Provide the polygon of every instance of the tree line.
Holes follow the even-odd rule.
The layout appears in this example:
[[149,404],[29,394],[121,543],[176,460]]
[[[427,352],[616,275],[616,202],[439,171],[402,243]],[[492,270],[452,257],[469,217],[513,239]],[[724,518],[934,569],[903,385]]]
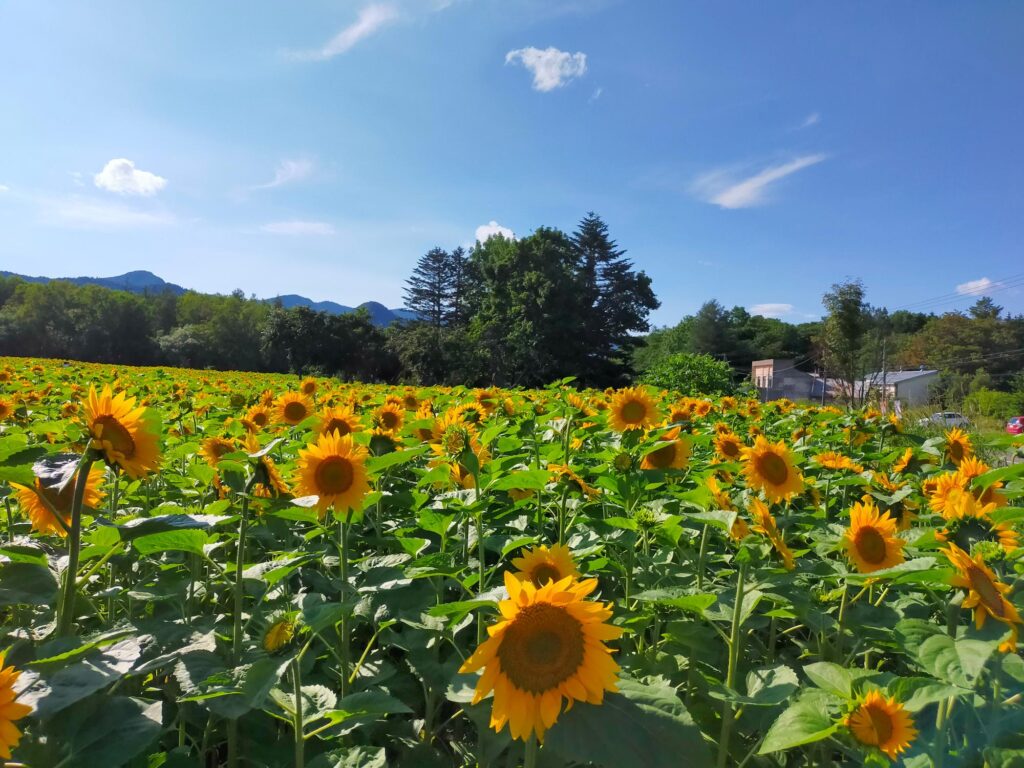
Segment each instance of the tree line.
[[954,405],[971,396],[1004,410],[1016,407],[996,395],[1018,393],[1024,409],[1024,316],[1007,314],[989,298],[980,298],[969,311],[928,314],[870,306],[862,282],[849,280],[835,285],[824,295],[822,320],[793,324],[711,300],[673,326],[650,330],[648,317],[659,305],[648,276],[633,265],[599,216],[589,212],[571,234],[548,226],[518,239],[494,236],[469,248],[433,248],[420,258],[405,283],[404,300],[417,319],[377,328],[364,310],[338,316],[301,307],[289,309],[236,292],[226,296],[194,292],[139,294],[60,281],[28,283],[16,278],[0,278],[0,355],[53,357],[101,362],[331,375],[354,380],[464,385],[539,386],[571,376],[582,386],[621,386],[636,380],[689,392],[698,387],[724,392],[748,377],[753,359],[792,358],[799,368],[852,382],[872,371],[933,367],[942,373],[935,400]]

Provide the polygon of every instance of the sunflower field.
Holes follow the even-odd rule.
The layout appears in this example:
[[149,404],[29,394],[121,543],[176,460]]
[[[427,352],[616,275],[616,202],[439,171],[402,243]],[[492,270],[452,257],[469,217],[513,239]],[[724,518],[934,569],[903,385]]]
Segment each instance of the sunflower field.
[[980,439],[957,430],[921,437],[877,412],[728,398],[682,398],[648,388],[580,392],[564,381],[542,390],[387,387],[309,378],[0,358],[0,765],[40,768],[515,766],[952,766],[1024,766],[1024,663],[1019,636],[1024,608],[1024,465],[1019,438]]

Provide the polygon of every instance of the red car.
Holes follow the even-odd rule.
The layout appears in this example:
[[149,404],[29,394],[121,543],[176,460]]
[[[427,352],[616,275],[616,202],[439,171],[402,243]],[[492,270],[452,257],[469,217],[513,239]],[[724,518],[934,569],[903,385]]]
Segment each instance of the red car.
[[1019,435],[1024,433],[1024,416],[1016,416],[1009,419],[1004,430],[1008,433],[1014,435]]

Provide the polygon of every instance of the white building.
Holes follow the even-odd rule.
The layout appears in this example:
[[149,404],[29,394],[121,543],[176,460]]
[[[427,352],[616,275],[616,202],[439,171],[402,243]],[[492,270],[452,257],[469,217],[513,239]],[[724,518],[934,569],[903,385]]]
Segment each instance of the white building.
[[922,370],[899,371],[877,372],[870,374],[859,383],[859,395],[867,391],[868,399],[878,399],[894,406],[898,403],[902,407],[911,407],[930,403],[931,387],[939,382],[938,370]]

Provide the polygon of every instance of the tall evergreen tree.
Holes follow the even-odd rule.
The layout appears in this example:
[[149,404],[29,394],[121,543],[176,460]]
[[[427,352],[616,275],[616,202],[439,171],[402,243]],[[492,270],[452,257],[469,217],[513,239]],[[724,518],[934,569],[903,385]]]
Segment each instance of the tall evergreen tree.
[[404,294],[405,307],[416,313],[419,320],[439,330],[445,323],[449,309],[450,279],[452,258],[450,254],[441,248],[433,248],[420,258],[411,276],[407,279]]
[[597,213],[589,212],[580,222],[572,240],[577,255],[581,289],[579,298],[584,319],[582,343],[586,353],[585,364],[578,374],[587,384],[604,385],[623,383],[631,368],[632,350],[642,342],[636,335],[649,329],[648,314],[661,305],[651,289],[651,280],[644,272],[634,270],[632,262],[610,237],[607,226]]

